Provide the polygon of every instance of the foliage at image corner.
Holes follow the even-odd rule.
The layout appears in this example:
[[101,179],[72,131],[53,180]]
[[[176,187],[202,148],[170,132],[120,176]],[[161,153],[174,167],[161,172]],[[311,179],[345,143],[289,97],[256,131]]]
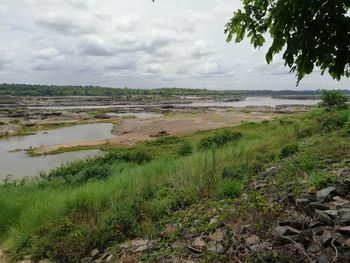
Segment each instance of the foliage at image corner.
[[285,65],[289,67],[291,72],[296,72],[297,80],[297,85],[304,76],[313,72],[318,67],[323,75],[326,70],[333,79],[339,80],[343,77],[350,77],[350,35],[347,29],[350,27],[350,18],[348,14],[350,7],[350,2],[346,0],[335,0],[331,1],[317,0],[304,1],[286,0],[243,0],[243,8],[236,11],[226,27],[227,41],[230,42],[234,39],[237,44],[247,37],[255,48],[261,48],[265,43],[266,34],[269,33],[273,41],[266,55],[266,62],[271,63],[274,55],[283,52],[283,57]]

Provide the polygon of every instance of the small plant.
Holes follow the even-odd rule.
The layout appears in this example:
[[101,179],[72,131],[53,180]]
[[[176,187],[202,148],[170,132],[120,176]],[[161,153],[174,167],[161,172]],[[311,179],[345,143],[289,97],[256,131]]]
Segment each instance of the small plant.
[[225,179],[218,184],[217,195],[218,198],[232,198],[237,197],[241,194],[242,190],[242,185],[241,181],[234,179]]
[[299,150],[299,148],[297,144],[292,144],[288,145],[282,148],[280,155],[280,158],[283,159],[298,152]]
[[336,176],[335,175],[331,175],[318,172],[312,172],[309,178],[308,179],[308,185],[311,187],[316,187],[317,189],[321,189],[329,186],[334,184],[336,180]]
[[348,114],[345,110],[344,112],[325,112],[318,120],[322,127],[324,131],[330,131],[342,128],[346,125],[346,123],[348,120]]
[[179,157],[180,156],[187,156],[193,153],[193,148],[191,144],[187,142],[183,142],[185,143],[182,143],[178,149],[177,153]]
[[242,136],[242,134],[238,132],[233,132],[228,130],[224,130],[224,131],[216,133],[217,134],[208,137],[201,140],[199,144],[199,147],[203,149],[207,149],[207,150],[214,147],[218,147],[219,148],[223,146],[229,142],[239,140]]
[[347,108],[347,104],[346,104],[348,100],[347,97],[340,92],[338,91],[330,91],[324,90],[322,93],[321,99],[322,101],[321,106],[325,108],[326,111],[330,112],[343,110]]
[[145,150],[146,149],[140,148],[138,148],[134,150],[127,156],[129,157],[129,161],[134,162],[138,164],[142,164],[148,162],[152,160],[152,155]]

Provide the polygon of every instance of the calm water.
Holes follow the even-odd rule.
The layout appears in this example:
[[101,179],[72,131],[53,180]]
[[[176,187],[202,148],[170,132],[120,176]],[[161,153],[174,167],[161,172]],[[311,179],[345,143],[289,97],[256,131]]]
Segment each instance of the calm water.
[[[182,107],[235,107],[240,108],[238,107],[257,106],[266,106],[275,107],[279,105],[316,105],[320,100],[313,100],[291,99],[280,99],[268,97],[247,97],[245,101],[229,102],[205,101],[200,101],[196,102],[196,101],[191,104],[175,104],[175,106]],[[86,106],[82,105],[80,106],[61,106],[39,107],[29,107],[35,109],[46,109],[57,110],[80,109],[96,109],[119,108],[139,108],[147,105],[114,105],[92,106]],[[158,104],[148,105],[146,106],[163,106]]]
[[54,155],[34,157],[30,157],[26,155],[25,151],[10,152],[16,150],[49,145],[69,143],[102,140],[112,138],[111,130],[113,125],[108,123],[102,123],[100,124],[92,124],[73,126],[45,132],[39,132],[34,135],[13,137],[0,140],[0,180],[4,179],[6,175],[11,174],[15,178],[23,178],[23,177],[36,175],[40,171],[46,171],[54,168],[62,164],[70,161],[98,155],[103,153],[98,150],[92,150],[72,152]]

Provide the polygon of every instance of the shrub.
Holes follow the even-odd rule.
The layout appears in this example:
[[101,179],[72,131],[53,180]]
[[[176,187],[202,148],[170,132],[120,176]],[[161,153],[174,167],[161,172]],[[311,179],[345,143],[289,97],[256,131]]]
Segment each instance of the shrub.
[[146,149],[141,148],[137,148],[135,149],[129,153],[127,155],[125,159],[125,160],[130,162],[134,162],[138,164],[143,164],[152,160],[153,159],[152,155],[145,150]]
[[330,131],[342,128],[345,126],[348,119],[348,114],[345,110],[344,112],[325,112],[322,116],[318,118],[319,123],[320,123],[322,128],[326,131]]
[[321,99],[322,101],[321,106],[325,108],[326,111],[338,111],[343,110],[347,108],[347,104],[346,104],[348,100],[347,97],[340,92],[338,91],[330,91],[324,90],[322,93]]
[[217,192],[216,194],[218,198],[232,198],[237,197],[241,194],[242,190],[242,182],[236,179],[225,179],[218,184]]
[[179,156],[187,156],[193,153],[193,148],[191,144],[187,142],[183,142],[185,143],[182,143],[178,149],[177,154]]
[[335,175],[331,175],[318,172],[312,172],[308,180],[308,185],[311,187],[316,187],[317,189],[321,189],[334,184],[336,180],[336,176]]
[[233,141],[239,140],[242,136],[241,133],[237,132],[233,132],[228,130],[224,130],[206,138],[202,139],[199,144],[199,147],[203,149],[209,149],[215,147],[221,147],[228,143],[228,142]]
[[291,145],[284,146],[281,151],[280,156],[281,159],[283,159],[298,152],[299,150],[299,148],[297,144],[289,144]]

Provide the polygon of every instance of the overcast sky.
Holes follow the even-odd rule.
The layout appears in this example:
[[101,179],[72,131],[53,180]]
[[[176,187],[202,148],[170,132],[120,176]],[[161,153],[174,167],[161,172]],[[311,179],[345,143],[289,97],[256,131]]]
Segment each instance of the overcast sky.
[[[296,80],[294,74],[289,74],[280,58],[275,58],[274,63],[268,66],[265,61],[266,47],[255,51],[247,41],[241,44],[225,43],[224,27],[232,14],[240,5],[240,0],[157,0],[155,4],[150,0],[0,0],[0,83],[5,82],[10,83],[95,85],[117,87],[149,88],[156,87],[178,87],[224,89],[295,89]],[[303,80],[297,89],[340,88],[350,88],[350,79],[337,82],[316,73]]]

